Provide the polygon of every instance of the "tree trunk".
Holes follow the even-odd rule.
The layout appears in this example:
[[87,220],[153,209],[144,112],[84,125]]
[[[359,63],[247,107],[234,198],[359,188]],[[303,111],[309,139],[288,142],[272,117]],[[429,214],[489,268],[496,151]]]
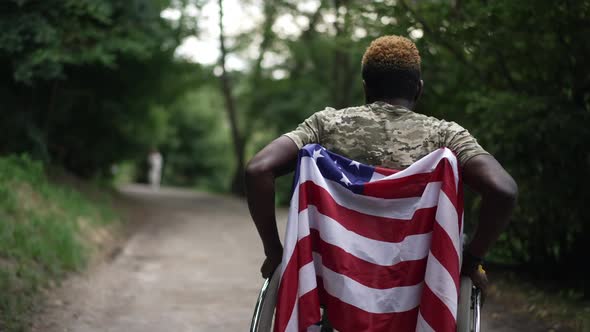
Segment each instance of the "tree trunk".
[[220,33],[219,37],[220,43],[220,60],[219,60],[222,71],[220,78],[222,94],[224,98],[226,111],[230,125],[234,154],[236,162],[234,173],[232,178],[231,189],[232,193],[239,195],[244,195],[244,170],[245,166],[244,157],[245,143],[238,127],[238,122],[236,109],[230,79],[227,72],[226,63],[227,50],[225,44],[223,21],[223,1],[219,0],[219,21]]
[[[336,32],[335,41],[336,43],[333,54],[332,77],[332,102],[334,103],[334,107],[339,108],[350,106],[351,101],[350,98],[351,93],[350,88],[351,88],[349,72],[350,72],[350,61],[349,56],[345,50],[343,49],[341,44],[343,39],[348,39],[347,23],[349,14],[348,11],[348,0],[335,0],[333,1],[336,17],[333,26]],[[341,6],[347,10],[346,14],[342,15],[340,11]]]
[[262,27],[262,40],[259,47],[259,53],[254,63],[248,84],[250,88],[248,93],[249,97],[245,107],[242,111],[245,116],[242,137],[245,142],[248,142],[254,130],[258,116],[256,106],[259,101],[257,92],[260,88],[260,84],[262,83],[262,64],[265,54],[271,45],[274,39],[274,34],[272,31],[272,27],[275,21],[277,11],[275,0],[264,1],[264,10],[263,8],[264,17]]
[[[309,23],[307,29],[303,30],[300,39],[306,47],[312,47],[311,42],[315,37],[316,33],[316,28],[317,24],[322,20],[321,11],[324,7],[324,1],[320,1],[320,3],[317,9],[309,18]],[[304,69],[304,65],[307,60],[314,63],[314,59],[309,54],[304,57],[295,57],[294,61],[295,61],[293,68],[291,71],[291,76],[294,81],[299,79],[305,73]]]

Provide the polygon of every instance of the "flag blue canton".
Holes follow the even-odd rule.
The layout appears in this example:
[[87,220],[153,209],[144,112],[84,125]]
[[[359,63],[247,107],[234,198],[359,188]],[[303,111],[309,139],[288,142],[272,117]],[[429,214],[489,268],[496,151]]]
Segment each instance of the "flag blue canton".
[[[309,157],[314,159],[322,175],[325,179],[330,180],[356,193],[362,193],[364,185],[371,180],[376,167],[369,166],[333,153],[327,150],[319,144],[308,144],[301,149],[298,158]],[[299,170],[297,170],[295,179],[297,181]]]

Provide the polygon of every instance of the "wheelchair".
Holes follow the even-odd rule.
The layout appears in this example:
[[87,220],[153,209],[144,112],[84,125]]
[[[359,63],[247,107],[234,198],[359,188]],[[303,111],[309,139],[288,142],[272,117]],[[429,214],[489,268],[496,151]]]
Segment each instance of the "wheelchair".
[[[457,324],[457,332],[480,332],[481,306],[481,298],[480,291],[472,283],[470,277],[461,276],[460,287],[460,293],[458,305]],[[277,299],[280,277],[280,265],[272,276],[265,280],[262,287],[257,300],[250,328],[250,332],[268,332],[272,331],[274,314]]]

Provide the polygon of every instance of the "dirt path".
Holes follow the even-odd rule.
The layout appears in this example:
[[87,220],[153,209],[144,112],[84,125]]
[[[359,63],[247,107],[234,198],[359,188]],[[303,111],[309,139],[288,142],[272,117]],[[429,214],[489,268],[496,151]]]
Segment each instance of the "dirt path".
[[[137,209],[136,218],[141,219],[136,231],[116,258],[95,267],[86,273],[69,279],[50,297],[47,308],[34,323],[34,331],[53,332],[220,332],[247,331],[258,291],[262,281],[258,273],[262,251],[257,235],[249,217],[245,203],[236,199],[176,189],[163,189],[156,194],[141,186],[127,186],[122,191],[125,196],[136,202],[131,208]],[[485,314],[489,319],[482,332],[548,331],[531,322],[502,314],[504,308],[493,302],[488,304]],[[285,210],[278,214],[283,227],[285,219]]]

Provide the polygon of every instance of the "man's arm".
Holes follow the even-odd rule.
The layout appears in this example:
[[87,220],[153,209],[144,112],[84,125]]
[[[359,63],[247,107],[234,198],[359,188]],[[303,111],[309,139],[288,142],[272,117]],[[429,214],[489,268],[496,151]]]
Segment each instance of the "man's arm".
[[467,249],[468,253],[477,257],[484,257],[492,245],[498,238],[500,234],[508,223],[510,216],[515,205],[518,191],[517,184],[513,179],[496,160],[496,159],[489,155],[480,155],[472,158],[465,165],[463,171],[463,177],[464,181],[472,190],[481,195],[481,205],[479,215],[479,220],[476,231]]
[[264,278],[269,277],[280,263],[282,258],[282,247],[277,228],[275,213],[275,178],[295,169],[298,152],[298,148],[292,140],[282,135],[269,144],[254,156],[247,166],[246,171],[246,193],[250,213],[263,243],[266,259],[261,269],[262,274]]
[[487,279],[484,272],[478,270],[479,260],[484,257],[492,245],[496,241],[507,224],[515,206],[518,190],[516,182],[491,155],[478,155],[468,160],[463,169],[463,180],[472,190],[481,195],[481,203],[477,227],[472,239],[464,252],[462,273],[470,276],[474,283],[485,291],[487,284]]

